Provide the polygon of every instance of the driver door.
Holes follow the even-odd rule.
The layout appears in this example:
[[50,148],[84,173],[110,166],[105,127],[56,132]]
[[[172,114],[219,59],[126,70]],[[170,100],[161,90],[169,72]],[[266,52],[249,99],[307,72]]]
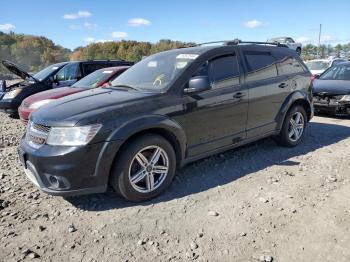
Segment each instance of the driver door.
[[211,86],[210,90],[192,94],[184,94],[183,100],[185,113],[176,119],[184,129],[187,137],[188,147],[188,157],[194,157],[221,148],[233,145],[235,143],[240,141],[246,137],[246,129],[248,102],[248,93],[246,88],[241,83],[240,70],[236,55],[232,54],[215,58],[199,68],[194,76],[208,76],[211,82]]

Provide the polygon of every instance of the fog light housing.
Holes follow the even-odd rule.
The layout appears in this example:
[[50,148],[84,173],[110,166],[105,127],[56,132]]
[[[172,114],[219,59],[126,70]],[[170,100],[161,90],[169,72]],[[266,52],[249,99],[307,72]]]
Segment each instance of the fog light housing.
[[47,178],[48,184],[48,188],[56,190],[63,190],[68,189],[70,188],[70,184],[66,178],[64,177],[47,174],[45,174]]

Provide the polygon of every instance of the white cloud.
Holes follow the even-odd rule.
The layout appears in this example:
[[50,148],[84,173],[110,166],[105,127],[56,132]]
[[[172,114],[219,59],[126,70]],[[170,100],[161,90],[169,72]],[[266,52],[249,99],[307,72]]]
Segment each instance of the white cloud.
[[338,40],[338,38],[328,35],[324,35],[322,36],[321,37],[321,42],[329,43],[333,42],[337,42]]
[[253,19],[255,20],[250,20],[243,23],[244,26],[251,29],[263,27],[268,25],[270,23],[266,22],[265,22],[257,20]]
[[116,31],[114,32],[112,32],[111,35],[113,38],[124,38],[128,37],[128,34],[126,32]]
[[67,14],[63,15],[63,19],[71,20],[81,18],[86,18],[91,16],[92,14],[88,11],[79,11],[76,13]]
[[95,41],[95,38],[91,37],[87,37],[83,39],[85,40],[83,41],[85,41],[89,43],[91,43]]
[[312,41],[312,39],[308,37],[301,36],[301,37],[296,38],[295,41],[299,43],[305,44],[307,43],[311,43]]
[[143,26],[148,26],[152,23],[148,20],[143,18],[133,18],[128,20],[128,25],[131,26],[136,26],[134,27]]
[[16,27],[12,24],[7,23],[5,24],[0,24],[0,31],[5,32],[3,33],[7,33],[14,30]]
[[93,29],[97,28],[98,25],[96,24],[91,23],[87,22],[86,22],[82,25],[86,28],[89,29]]

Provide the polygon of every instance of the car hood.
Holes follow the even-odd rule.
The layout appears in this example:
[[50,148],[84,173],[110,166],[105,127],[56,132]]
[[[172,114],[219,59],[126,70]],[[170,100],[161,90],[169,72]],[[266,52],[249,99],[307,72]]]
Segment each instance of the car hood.
[[341,95],[350,94],[350,81],[340,80],[325,80],[317,79],[313,81],[313,93],[316,94],[324,94],[337,95]]
[[8,69],[11,72],[16,75],[25,80],[26,78],[30,78],[34,80],[36,82],[40,82],[31,75],[17,65],[7,60],[3,60],[2,63],[2,65]]
[[48,99],[56,99],[76,93],[81,92],[86,90],[85,88],[69,87],[61,87],[63,88],[58,88],[52,89],[35,94],[30,96],[23,101],[23,105],[27,107],[36,102]]
[[103,88],[96,88],[94,89],[88,90],[63,97],[40,108],[31,115],[31,119],[33,122],[47,126],[74,126],[80,121],[90,117],[94,118],[104,114],[112,113],[115,117],[117,112],[122,112],[126,105],[135,105],[137,101],[142,100],[145,98],[157,95],[158,94],[130,90]]

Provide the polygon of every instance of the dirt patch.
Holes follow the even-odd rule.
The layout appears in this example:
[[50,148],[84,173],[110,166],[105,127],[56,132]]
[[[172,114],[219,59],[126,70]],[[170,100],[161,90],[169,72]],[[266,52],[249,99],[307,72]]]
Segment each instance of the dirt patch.
[[170,188],[161,196],[149,202],[138,204],[131,204],[118,197],[112,192],[102,194],[70,198],[52,197],[40,192],[25,178],[16,153],[18,142],[24,130],[20,122],[0,113],[0,135],[1,139],[0,154],[0,261],[42,260],[47,261],[268,261],[350,261],[350,182],[350,120],[333,118],[315,117],[308,127],[304,143],[295,148],[284,148],[276,146],[272,140],[268,139],[193,163],[179,171]]

